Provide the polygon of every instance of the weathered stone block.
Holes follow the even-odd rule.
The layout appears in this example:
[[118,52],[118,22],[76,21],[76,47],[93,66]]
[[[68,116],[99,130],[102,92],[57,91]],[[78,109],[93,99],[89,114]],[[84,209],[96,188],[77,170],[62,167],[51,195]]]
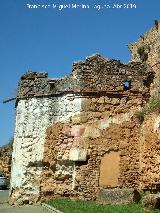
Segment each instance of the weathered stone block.
[[102,203],[109,204],[125,204],[134,202],[138,202],[140,199],[140,195],[138,191],[134,189],[129,189],[123,188],[125,189],[114,188],[116,189],[101,189],[98,195],[98,196],[97,200]]
[[156,194],[149,194],[143,197],[142,204],[143,207],[147,210],[160,209],[160,193]]
[[78,137],[83,135],[85,128],[84,127],[80,125],[75,125],[77,126],[73,126],[71,130],[71,136]]
[[86,137],[94,139],[98,137],[100,137],[100,130],[97,128],[91,126],[87,126],[85,129],[85,131],[83,135],[83,137],[88,138]]
[[87,157],[87,153],[86,150],[78,148],[74,148],[70,150],[69,156],[69,160],[76,161],[86,161]]

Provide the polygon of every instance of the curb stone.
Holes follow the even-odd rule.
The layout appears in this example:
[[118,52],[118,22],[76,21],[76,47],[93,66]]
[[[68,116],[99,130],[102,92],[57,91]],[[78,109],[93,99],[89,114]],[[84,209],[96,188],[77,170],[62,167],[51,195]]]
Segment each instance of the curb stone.
[[64,213],[51,206],[47,204],[43,203],[41,203],[42,207],[47,210],[54,213]]

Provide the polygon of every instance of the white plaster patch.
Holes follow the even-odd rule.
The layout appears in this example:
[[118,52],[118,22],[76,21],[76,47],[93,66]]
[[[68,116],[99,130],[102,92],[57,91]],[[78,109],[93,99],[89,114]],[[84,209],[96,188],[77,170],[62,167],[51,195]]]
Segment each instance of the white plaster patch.
[[114,116],[101,120],[100,119],[99,125],[99,129],[103,130],[104,129],[108,128],[110,125],[110,124],[114,123],[115,124],[120,124],[126,121],[129,121],[133,115],[133,113],[131,112],[127,113],[125,113],[118,115]]
[[69,153],[69,160],[74,161],[86,161],[87,157],[87,151],[84,149],[76,148],[72,148]]
[[[31,98],[28,100],[21,100],[18,102],[16,120],[15,134],[13,148],[13,153],[11,181],[11,190],[17,187],[25,190],[25,194],[39,194],[40,186],[40,181],[42,169],[42,165],[41,164],[43,157],[45,138],[45,133],[47,128],[51,125],[59,121],[63,122],[69,120],[73,116],[80,113],[81,109],[81,99],[73,96],[71,100],[71,95],[66,95],[62,97],[42,98]],[[20,196],[17,191],[17,193],[15,193],[17,197]],[[38,164],[35,166],[31,164]]]
[[160,126],[160,115],[155,118],[154,127],[154,132],[157,132],[159,130]]

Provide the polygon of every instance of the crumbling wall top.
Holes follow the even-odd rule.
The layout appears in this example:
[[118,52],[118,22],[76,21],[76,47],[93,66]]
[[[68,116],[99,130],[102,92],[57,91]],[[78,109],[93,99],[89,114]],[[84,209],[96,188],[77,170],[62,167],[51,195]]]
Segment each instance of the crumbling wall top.
[[45,78],[49,77],[48,76],[48,73],[46,72],[36,72],[28,71],[28,72],[24,74],[21,78],[21,80],[30,79]]
[[118,60],[109,59],[105,58],[98,54],[85,58],[87,60],[73,63],[72,72],[71,74],[63,78],[55,79],[47,78],[49,74],[45,73],[29,72],[22,76],[21,80],[19,83],[17,99],[26,97],[41,96],[49,95],[47,96],[54,96],[69,92],[75,93],[82,92],[80,93],[90,92],[117,91],[115,92],[122,91],[124,82],[128,80],[131,81],[132,89],[138,91],[143,91],[146,87],[145,83],[150,75],[153,74],[152,71],[148,65],[138,62],[132,62],[128,64],[123,64]]
[[[159,55],[160,47],[160,21],[155,20],[155,23],[153,27],[147,32],[140,36],[140,37],[137,41],[132,43],[128,45],[130,52],[131,50],[132,57],[132,61],[147,62],[147,63],[152,65],[155,64],[156,61],[154,60],[155,56],[158,52]],[[157,61],[157,58],[156,59]]]

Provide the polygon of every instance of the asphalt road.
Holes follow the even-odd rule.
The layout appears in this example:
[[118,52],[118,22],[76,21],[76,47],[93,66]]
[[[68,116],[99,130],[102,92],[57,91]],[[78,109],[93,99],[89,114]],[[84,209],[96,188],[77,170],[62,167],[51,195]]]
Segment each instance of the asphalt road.
[[[9,202],[8,201],[9,190],[0,190],[0,204],[5,203]],[[0,211],[0,213],[1,213],[1,212]]]
[[8,195],[9,191],[7,190],[0,190],[0,213],[45,213],[49,212],[43,209],[41,208],[43,207],[36,205],[38,206],[30,206],[14,207],[10,206],[7,202],[8,202]]
[[12,207],[6,204],[0,204],[0,213],[47,213],[47,211],[42,209],[42,207],[40,206],[30,206],[16,207]]

